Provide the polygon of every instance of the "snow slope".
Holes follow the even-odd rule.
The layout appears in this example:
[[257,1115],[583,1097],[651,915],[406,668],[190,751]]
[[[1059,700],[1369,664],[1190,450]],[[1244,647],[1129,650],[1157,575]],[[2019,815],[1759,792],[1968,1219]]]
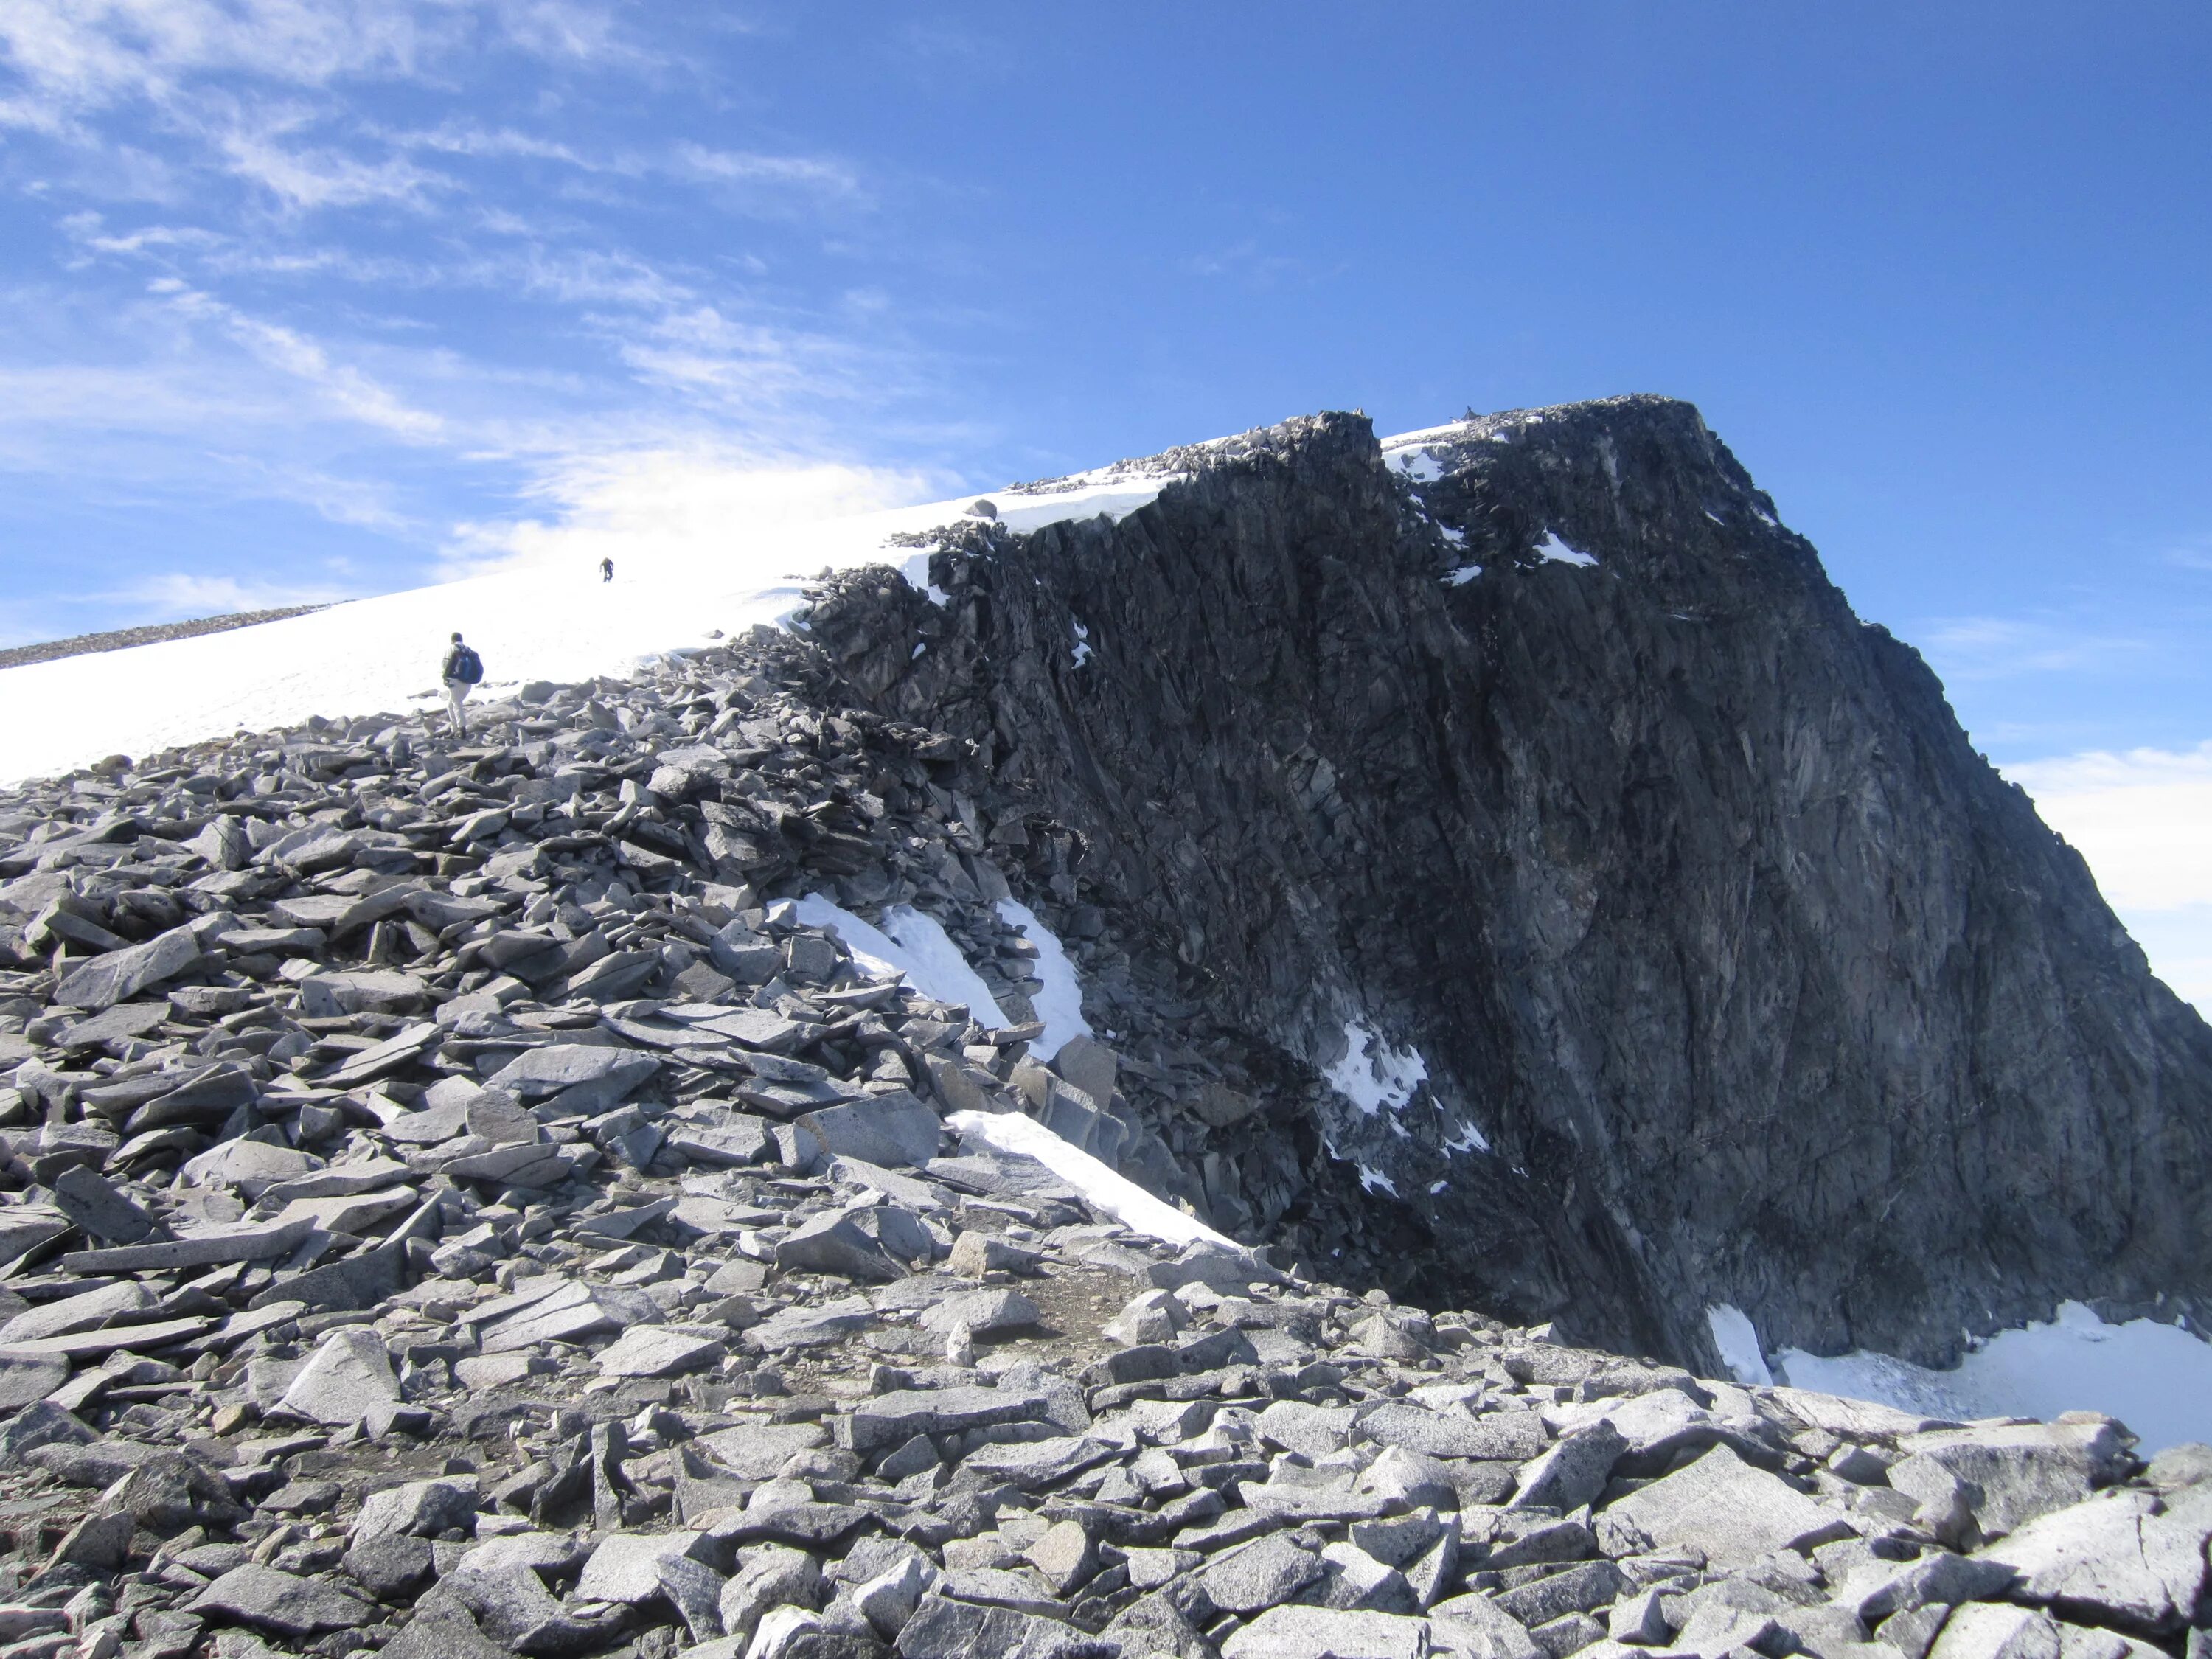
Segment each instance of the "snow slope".
[[[437,669],[452,631],[462,631],[484,658],[489,679],[478,696],[495,696],[526,680],[573,682],[630,672],[641,660],[781,620],[801,604],[803,584],[826,567],[908,563],[912,551],[889,545],[888,537],[956,521],[974,497],[809,522],[730,525],[727,549],[615,548],[616,580],[603,584],[595,567],[518,568],[348,603],[276,623],[0,670],[0,783],[66,772],[118,752],[136,756],[236,732],[295,725],[313,715],[337,718],[417,709],[439,698]],[[1019,531],[1101,514],[1118,518],[1151,501],[1176,475],[1115,471],[1085,476],[1046,495],[994,496],[1002,520]]]
[[2143,1457],[2185,1441],[2212,1442],[2212,1346],[2177,1326],[2142,1319],[2110,1325],[2083,1304],[2062,1304],[2054,1321],[2000,1332],[1966,1353],[1958,1368],[1941,1372],[1870,1350],[1825,1358],[1795,1348],[1764,1356],[1750,1319],[1726,1304],[1709,1309],[1709,1322],[1724,1361],[1739,1382],[1763,1385],[1782,1381],[1793,1387],[1875,1401],[1918,1414],[1961,1420],[2011,1415],[2047,1419],[2076,1408],[2100,1411],[2121,1419],[2139,1437]]

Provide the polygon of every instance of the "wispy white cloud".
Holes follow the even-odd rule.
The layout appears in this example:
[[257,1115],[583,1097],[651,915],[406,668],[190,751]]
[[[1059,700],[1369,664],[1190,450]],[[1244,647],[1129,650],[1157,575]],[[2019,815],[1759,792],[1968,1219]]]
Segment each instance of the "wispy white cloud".
[[525,497],[539,510],[533,516],[501,521],[469,522],[456,526],[445,550],[447,564],[457,574],[473,574],[492,568],[589,568],[603,557],[711,556],[730,548],[735,526],[752,536],[772,527],[851,514],[927,498],[945,482],[920,472],[782,456],[720,443],[697,441],[568,453],[546,459]]
[[1940,620],[1917,630],[1917,636],[1939,673],[1948,680],[1980,680],[2034,673],[2073,672],[2115,666],[2144,652],[2146,643],[2136,635],[2104,632],[2076,623],[2009,617],[1982,616]]
[[206,294],[188,289],[173,279],[161,279],[154,286],[181,315],[216,323],[263,363],[314,389],[334,412],[410,441],[425,441],[439,437],[446,424],[440,414],[414,407],[355,366],[336,362],[320,343],[294,330],[259,319]]
[[2007,767],[2004,771],[2035,799],[2040,814],[2088,860],[2108,900],[2116,905],[2145,911],[2212,903],[2212,740],[2185,751],[2140,749],[2121,752],[2095,751]]
[[675,153],[678,163],[699,178],[731,184],[787,187],[813,194],[847,198],[858,198],[861,188],[858,176],[843,163],[823,158],[714,149],[690,141],[678,144]]
[[347,586],[334,583],[243,580],[234,577],[169,571],[144,578],[95,598],[122,602],[150,622],[181,619],[333,602],[355,595]]
[[2031,793],[2044,820],[2083,854],[2106,896],[2167,984],[2212,1018],[2212,740],[2188,750],[2093,751],[2005,767],[2005,773]]

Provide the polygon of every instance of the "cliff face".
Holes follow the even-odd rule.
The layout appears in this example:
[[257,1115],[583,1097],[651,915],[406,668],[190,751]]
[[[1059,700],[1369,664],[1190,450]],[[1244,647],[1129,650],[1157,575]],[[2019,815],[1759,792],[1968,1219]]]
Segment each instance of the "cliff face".
[[1468,421],[1383,454],[1364,419],[1325,414],[1154,463],[1179,475],[1148,507],[1019,535],[981,521],[947,530],[929,563],[940,605],[884,572],[826,589],[809,625],[860,699],[974,738],[987,832],[1048,886],[1064,924],[1120,945],[1134,974],[1240,1055],[1237,1085],[1184,1097],[1164,1131],[1217,1217],[1314,1254],[1363,1253],[1403,1292],[1559,1320],[1578,1335],[1712,1365],[1705,1309],[1729,1302],[1750,1313],[1768,1347],[1875,1348],[1942,1364],[1972,1332],[2046,1316],[2062,1297],[2201,1308],[2212,1283],[2212,1030],[2151,975],[2075,856],[1971,747],[1917,653],[1852,614],[1816,558],[1688,404],[1644,396]]

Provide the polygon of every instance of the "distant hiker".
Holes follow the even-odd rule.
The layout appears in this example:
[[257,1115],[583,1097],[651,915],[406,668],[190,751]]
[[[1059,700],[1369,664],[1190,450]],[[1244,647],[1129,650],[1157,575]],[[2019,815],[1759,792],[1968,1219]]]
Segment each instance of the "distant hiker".
[[603,582],[611,582],[614,568],[613,562],[611,557],[603,557],[599,566]]
[[441,670],[448,698],[454,731],[465,738],[468,731],[463,706],[471,689],[483,678],[483,667],[479,655],[464,641],[462,633],[456,631],[451,636],[451,644]]

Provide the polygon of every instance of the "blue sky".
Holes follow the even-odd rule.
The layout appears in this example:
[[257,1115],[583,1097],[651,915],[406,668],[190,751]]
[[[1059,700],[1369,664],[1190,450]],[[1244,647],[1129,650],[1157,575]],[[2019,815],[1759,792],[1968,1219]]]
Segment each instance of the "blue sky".
[[2210,14],[2193,4],[1225,6],[647,6],[554,0],[10,0],[0,21],[0,641],[417,583],[483,558],[551,550],[583,520],[693,514],[792,477],[794,505],[933,495],[1087,465],[1323,407],[1364,407],[1388,432],[1479,410],[1644,389],[1695,399],[1868,616],[1924,648],[1980,746],[2046,790],[2105,788],[2075,757],[2134,754],[2185,802],[2212,803],[2206,648],[2212,617]]

